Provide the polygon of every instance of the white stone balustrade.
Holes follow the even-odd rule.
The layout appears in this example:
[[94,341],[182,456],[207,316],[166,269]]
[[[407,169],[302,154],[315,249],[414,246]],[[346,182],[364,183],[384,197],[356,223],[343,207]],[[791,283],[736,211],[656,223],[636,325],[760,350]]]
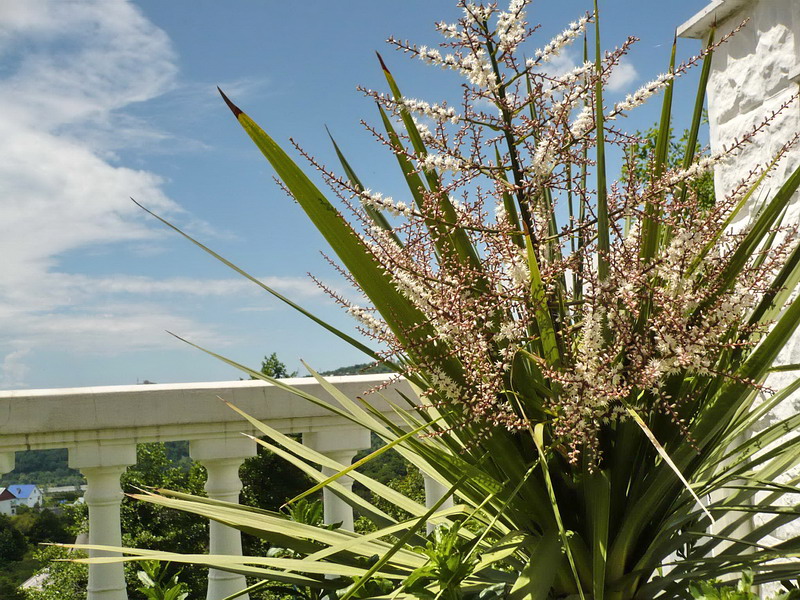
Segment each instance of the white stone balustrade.
[[[120,484],[120,477],[127,467],[136,463],[136,447],[134,443],[102,444],[88,442],[69,448],[69,466],[79,470],[87,479],[87,489],[84,495],[89,514],[89,544],[121,546],[120,511],[123,494]],[[95,565],[89,572],[88,597],[94,600],[126,600],[127,596],[123,568],[122,564]],[[89,557],[114,555],[114,553],[90,550]]]
[[[443,485],[428,475],[423,475],[425,492],[426,508],[430,508],[449,491],[449,487]],[[452,495],[444,501],[438,510],[442,510],[454,506],[454,500]],[[431,522],[426,525],[427,533],[431,533],[435,526]]]
[[[209,498],[229,502],[238,502],[242,484],[239,475],[239,470],[245,459],[256,455],[256,444],[252,439],[241,436],[196,440],[190,441],[190,457],[206,467],[207,477],[205,489]],[[239,531],[217,522],[211,521],[209,525],[209,554],[228,555],[242,555],[241,535]],[[227,597],[248,586],[244,576],[214,569],[209,569],[207,599],[214,600]],[[249,595],[239,596],[243,600],[249,600]]]
[[[303,438],[303,443],[324,455],[344,466],[349,466],[358,451],[370,447],[370,435],[368,430],[351,428],[304,433]],[[324,521],[327,524],[341,523],[341,528],[350,531],[354,531],[353,514],[349,506],[326,487],[323,491]],[[349,477],[343,476],[336,481],[348,490],[352,489],[353,480]],[[325,476],[333,476],[337,471],[324,466],[322,471]]]
[[[136,443],[189,440],[191,457],[205,466],[208,474],[206,490],[211,498],[237,503],[241,484],[237,469],[247,457],[255,454],[255,443],[240,433],[258,434],[254,427],[219,400],[224,399],[281,432],[302,434],[305,441],[322,453],[343,464],[350,464],[356,452],[371,445],[368,431],[354,428],[352,423],[280,388],[258,381],[95,387],[46,390],[20,390],[0,392],[0,474],[13,471],[15,451],[35,449],[69,448],[69,465],[80,470],[88,479],[85,499],[89,509],[89,541],[93,544],[121,546],[119,507],[122,499],[119,478],[127,466],[136,463]],[[90,565],[89,600],[127,600],[122,564]],[[241,538],[239,532],[221,524],[210,523],[210,553],[241,554]],[[210,570],[207,600],[219,600],[246,586],[242,576]],[[365,391],[386,380],[386,375],[331,377],[329,381],[352,399],[363,396]],[[352,531],[354,517],[349,506],[326,490],[324,494],[326,522],[339,522]],[[295,378],[287,382],[328,401],[333,401],[318,383],[310,378]],[[383,392],[393,401],[401,401],[391,393],[396,389],[408,397],[415,397],[408,383],[399,381]],[[394,418],[393,410],[378,396],[368,396],[377,409]]]

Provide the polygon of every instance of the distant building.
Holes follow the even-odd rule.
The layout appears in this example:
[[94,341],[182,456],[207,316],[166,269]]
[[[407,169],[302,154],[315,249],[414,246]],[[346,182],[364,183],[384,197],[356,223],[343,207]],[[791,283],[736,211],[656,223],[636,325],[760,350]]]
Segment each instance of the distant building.
[[15,514],[15,506],[12,506],[12,502],[17,501],[16,496],[12,493],[6,488],[0,488],[0,514],[5,515],[11,515]]
[[13,515],[17,513],[17,507],[22,505],[27,507],[34,508],[42,506],[43,502],[43,494],[41,489],[35,484],[14,484],[0,490],[0,514]]

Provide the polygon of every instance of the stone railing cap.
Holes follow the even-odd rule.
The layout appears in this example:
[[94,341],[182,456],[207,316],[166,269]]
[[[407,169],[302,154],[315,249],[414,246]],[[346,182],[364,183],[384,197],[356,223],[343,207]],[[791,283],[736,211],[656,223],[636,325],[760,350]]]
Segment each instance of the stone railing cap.
[[755,0],[713,0],[708,5],[680,26],[678,27],[677,32],[678,37],[698,39],[702,39],[713,25],[715,21],[720,22],[733,14],[740,9],[747,5],[755,2]]
[[[83,396],[96,394],[101,395],[109,394],[134,393],[138,394],[171,391],[185,391],[224,388],[239,388],[243,389],[265,387],[271,387],[272,384],[259,380],[238,380],[236,381],[192,382],[184,383],[93,386],[74,388],[52,388],[34,389],[0,390],[0,398],[18,398],[49,397],[79,395]],[[369,374],[365,375],[325,376],[326,381],[334,384],[348,382],[363,383],[372,383],[376,385],[389,378],[392,374]],[[307,385],[316,385],[316,380],[312,377],[296,377],[281,380],[290,385],[300,387]]]
[[800,84],[800,63],[796,65],[791,69],[788,76],[789,80],[795,83]]
[[[349,425],[347,418],[305,397],[315,397],[335,407],[337,402],[313,377],[282,380],[298,390],[299,394],[261,381],[203,382],[34,390],[0,391],[0,452],[28,448],[70,447],[88,442],[105,444],[120,440],[151,441],[190,440],[237,436],[242,431],[252,432],[256,429],[219,399],[224,399],[258,420],[267,421],[280,431],[302,433]],[[415,394],[407,381],[384,374],[332,377],[327,380],[351,401],[364,397],[373,408],[394,419],[390,401],[401,402],[403,397],[413,398]],[[373,389],[383,389],[382,394],[369,394]]]

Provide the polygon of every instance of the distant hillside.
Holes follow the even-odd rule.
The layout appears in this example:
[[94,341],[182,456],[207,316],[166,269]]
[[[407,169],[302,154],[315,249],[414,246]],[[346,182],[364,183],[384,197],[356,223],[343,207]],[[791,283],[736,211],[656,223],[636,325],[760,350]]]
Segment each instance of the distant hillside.
[[25,451],[16,452],[15,470],[0,477],[0,487],[15,484],[36,484],[40,486],[63,485],[74,485],[84,483],[84,478],[79,472],[68,467],[67,449],[60,449]]
[[321,375],[326,376],[334,376],[355,375],[372,374],[389,373],[393,372],[390,368],[382,364],[367,363],[342,367],[330,371],[322,372]]

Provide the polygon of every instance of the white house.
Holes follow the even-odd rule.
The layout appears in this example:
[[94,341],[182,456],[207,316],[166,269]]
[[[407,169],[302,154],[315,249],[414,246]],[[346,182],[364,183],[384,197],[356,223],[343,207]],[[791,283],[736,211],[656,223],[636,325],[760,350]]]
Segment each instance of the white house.
[[41,507],[43,503],[43,492],[36,484],[14,484],[0,490],[0,513],[8,515],[16,514],[18,506],[25,506],[31,508]]

